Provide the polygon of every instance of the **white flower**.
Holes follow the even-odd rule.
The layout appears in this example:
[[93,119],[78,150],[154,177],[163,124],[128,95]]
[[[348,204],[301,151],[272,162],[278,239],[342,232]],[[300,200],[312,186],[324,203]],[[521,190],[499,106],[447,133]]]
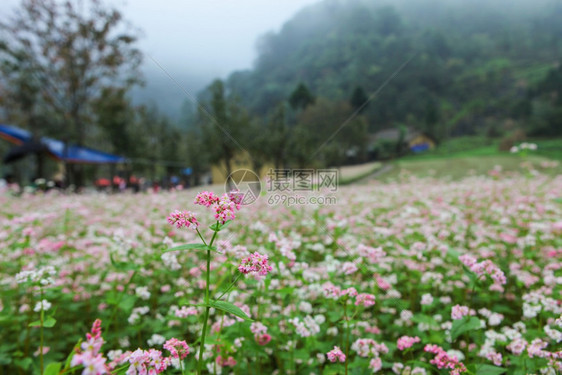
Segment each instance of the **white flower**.
[[45,311],[49,310],[52,305],[50,302],[44,299],[43,300],[39,302],[35,305],[34,310],[36,312]]
[[135,294],[140,298],[144,300],[148,300],[150,298],[151,294],[148,290],[148,287],[144,286],[145,287],[137,287],[135,290]]
[[461,351],[453,349],[451,349],[447,351],[447,354],[449,357],[454,356],[460,361],[463,361],[465,358],[464,354]]
[[421,305],[429,305],[433,302],[433,298],[431,294],[427,293],[425,294],[423,294],[421,300]]
[[312,313],[312,306],[309,302],[305,301],[301,301],[299,305],[299,310],[303,312],[308,314]]
[[126,348],[130,346],[130,342],[128,337],[126,336],[123,337],[118,339],[119,345],[121,347]]
[[163,344],[166,340],[164,336],[157,334],[153,334],[149,340],[147,340],[148,345],[150,346],[154,346]]
[[107,357],[111,360],[109,361],[113,361],[117,358],[120,357],[123,353],[123,351],[119,349],[117,350],[111,350],[107,353]]

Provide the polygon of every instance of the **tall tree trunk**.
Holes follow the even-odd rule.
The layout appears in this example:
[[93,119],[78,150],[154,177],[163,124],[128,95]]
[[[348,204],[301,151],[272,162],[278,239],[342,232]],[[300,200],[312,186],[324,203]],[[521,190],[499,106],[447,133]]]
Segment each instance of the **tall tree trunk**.
[[227,179],[227,187],[228,191],[232,191],[235,188],[231,178],[232,170],[231,162],[232,162],[230,157],[226,157],[228,158],[225,158],[225,163]]

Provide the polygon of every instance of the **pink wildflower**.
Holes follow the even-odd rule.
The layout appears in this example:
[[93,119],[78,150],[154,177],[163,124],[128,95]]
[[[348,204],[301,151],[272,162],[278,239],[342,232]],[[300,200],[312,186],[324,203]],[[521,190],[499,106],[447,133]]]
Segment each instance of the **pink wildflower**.
[[234,203],[237,210],[240,210],[241,204],[244,198],[244,193],[243,193],[239,191],[232,191],[228,193],[228,195],[229,199]]
[[231,356],[230,356],[226,359],[219,355],[218,357],[217,355],[216,362],[217,364],[222,367],[234,367],[237,363],[237,361]]
[[468,306],[462,306],[458,304],[454,306],[453,306],[451,314],[451,316],[453,320],[457,320],[461,319],[465,316],[469,315],[471,312]]
[[86,334],[87,340],[81,344],[80,351],[74,354],[71,363],[72,368],[80,365],[84,366],[83,375],[100,375],[108,373],[107,368],[105,364],[106,360],[101,353],[99,353],[104,342],[104,341],[101,335],[101,319],[96,319],[92,327],[91,332]]
[[486,353],[486,358],[494,363],[495,366],[501,366],[502,364],[502,354],[500,353],[495,352],[491,352],[487,354]]
[[162,353],[160,351],[152,349],[145,351],[141,349],[138,349],[129,356],[128,360],[130,364],[129,368],[126,373],[128,375],[132,375],[159,374],[166,370],[171,362],[170,358],[162,357]]
[[179,318],[185,318],[192,315],[197,315],[198,312],[196,308],[192,306],[182,306],[181,308],[176,310],[174,313],[175,316]]
[[351,349],[357,352],[360,357],[367,357],[372,356],[379,357],[381,353],[384,354],[388,353],[388,349],[384,343],[379,344],[375,340],[368,338],[364,338],[362,339],[358,339],[352,344]]
[[185,341],[179,340],[175,338],[171,338],[162,346],[166,349],[171,353],[172,357],[176,358],[183,359],[189,354],[190,350],[189,346],[187,345]]
[[176,210],[168,216],[167,220],[171,225],[175,225],[179,229],[185,227],[189,229],[197,229],[199,224],[195,216],[192,212],[188,211],[183,211],[183,212]]
[[358,294],[357,290],[353,287],[350,287],[341,291],[341,295],[342,297],[347,296],[354,297],[358,295]]
[[258,344],[262,346],[266,345],[271,341],[271,337],[270,335],[266,333],[267,334],[257,335],[256,334],[255,339]]
[[337,299],[340,297],[341,293],[341,288],[338,287],[329,282],[328,282],[323,285],[323,292],[325,297],[328,298],[333,299]]
[[412,347],[415,343],[419,343],[421,340],[420,338],[416,336],[417,337],[401,336],[397,341],[397,346],[399,350],[403,350]]
[[235,218],[235,214],[234,212],[237,207],[236,203],[231,200],[227,193],[221,199],[212,205],[212,208],[215,212],[215,217],[221,224],[225,224],[226,222]]
[[375,303],[375,296],[371,294],[363,293],[356,295],[356,299],[355,304],[357,306],[362,305],[365,307],[369,307],[374,305]]
[[337,361],[341,362],[345,362],[346,358],[345,354],[344,354],[338,346],[334,346],[334,347],[335,348],[327,353],[327,357],[330,362],[335,362]]
[[220,198],[212,192],[208,191],[203,191],[198,194],[195,199],[194,203],[198,205],[203,205],[201,206],[209,207],[214,204],[218,202]]
[[268,263],[268,259],[267,255],[262,255],[256,252],[252,254],[247,258],[243,259],[241,263],[238,268],[239,271],[244,274],[253,273],[257,273],[258,275],[265,276],[272,271],[272,267]]
[[[42,351],[42,353],[43,355],[48,353],[50,351],[50,347],[48,346],[43,346]],[[39,346],[36,351],[32,354],[36,357],[40,355],[41,353],[41,349]]]
[[380,357],[378,357],[372,359],[369,364],[369,369],[372,369],[374,373],[375,373],[381,370],[382,368],[382,361]]
[[496,265],[490,260],[485,260],[481,262],[477,262],[477,259],[469,255],[466,254],[459,257],[459,260],[473,272],[478,276],[489,275],[493,281],[493,283],[490,287],[490,290],[495,291],[503,292],[503,285],[505,285],[507,281],[506,277],[503,271]]
[[383,290],[387,290],[391,288],[391,286],[385,279],[378,275],[376,275],[376,279],[378,287]]
[[463,372],[466,372],[467,370],[465,366],[462,362],[459,362],[456,356],[450,356],[440,347],[436,345],[431,345],[429,344],[425,346],[424,351],[430,353],[436,354],[435,358],[431,360],[430,359],[430,363],[436,365],[438,369],[444,369],[442,368],[450,369],[450,375],[458,375]]
[[80,363],[84,368],[82,375],[98,375],[107,374],[108,372],[105,364],[106,360],[101,354],[93,355],[93,352],[85,352],[81,354],[76,354],[73,358],[79,355],[80,359]]

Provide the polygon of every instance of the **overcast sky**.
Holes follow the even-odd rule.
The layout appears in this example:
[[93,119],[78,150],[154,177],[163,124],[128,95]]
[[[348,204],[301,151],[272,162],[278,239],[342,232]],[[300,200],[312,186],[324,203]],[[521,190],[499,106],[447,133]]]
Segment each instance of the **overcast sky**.
[[155,59],[173,70],[180,68],[187,69],[206,75],[217,76],[225,76],[233,70],[250,68],[256,56],[255,44],[258,37],[270,30],[278,31],[285,21],[301,8],[318,0],[146,0],[129,0],[125,2],[119,1],[119,7],[133,24],[145,31],[141,43],[144,51]]
[[[133,0],[103,0],[105,4],[113,6],[122,11],[126,19],[143,31],[143,36],[139,44],[144,51],[166,66],[188,68],[200,72],[223,76],[234,70],[250,67],[256,55],[255,44],[257,37],[271,30],[278,31],[282,24],[301,8],[319,0]],[[21,1],[18,0],[1,0],[0,15],[5,16]]]
[[[183,90],[194,96],[215,78],[226,78],[228,74],[236,70],[251,68],[256,57],[256,42],[258,37],[270,31],[279,31],[282,25],[301,9],[321,0],[112,0],[101,0],[107,5],[115,7],[123,13],[125,19],[142,32],[138,45],[145,55],[144,63],[142,68],[147,86],[135,88],[133,95],[135,102],[156,103],[162,111],[175,118],[179,115],[182,104],[188,98]],[[6,17],[20,4],[20,0],[0,0],[0,17]],[[153,59],[162,66],[183,89],[178,88],[152,60]]]

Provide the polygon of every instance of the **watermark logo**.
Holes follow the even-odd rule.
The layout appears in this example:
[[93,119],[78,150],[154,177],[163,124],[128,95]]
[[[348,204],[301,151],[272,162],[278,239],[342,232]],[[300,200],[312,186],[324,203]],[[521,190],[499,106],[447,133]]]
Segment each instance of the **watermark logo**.
[[240,200],[242,205],[249,205],[255,202],[259,197],[261,192],[262,186],[259,176],[251,170],[245,169],[240,169],[231,173],[227,178],[225,184],[225,191],[228,192],[235,191],[242,196]]
[[337,191],[339,180],[339,174],[337,169],[321,169],[317,170],[311,169],[270,169],[267,175],[267,192],[302,192],[325,191],[333,192]]
[[268,194],[267,203],[270,205],[283,205],[287,206],[304,205],[332,205],[337,203],[336,197],[323,195],[322,194],[314,195],[314,192],[330,193],[338,191],[339,173],[337,169],[270,169],[267,175],[267,190]]

